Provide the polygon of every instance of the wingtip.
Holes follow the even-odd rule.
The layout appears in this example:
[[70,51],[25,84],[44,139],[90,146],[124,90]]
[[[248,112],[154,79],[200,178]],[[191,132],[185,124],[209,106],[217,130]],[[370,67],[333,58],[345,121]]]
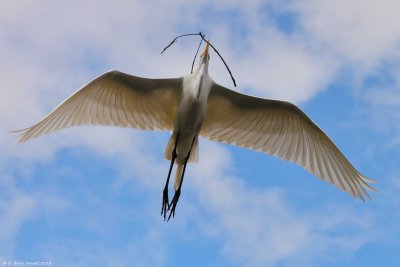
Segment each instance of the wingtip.
[[377,184],[377,181],[373,179],[368,178],[362,175],[360,175],[360,180],[362,183],[363,187],[364,187],[368,190],[373,192],[377,192],[377,190],[368,184]]
[[24,142],[27,141],[23,136],[24,133],[28,128],[24,129],[14,130],[9,130],[9,133],[14,135],[17,134],[19,135],[15,136],[16,142],[19,144]]
[[368,178],[364,176],[362,178],[365,182],[375,184],[377,183],[377,181],[373,179]]

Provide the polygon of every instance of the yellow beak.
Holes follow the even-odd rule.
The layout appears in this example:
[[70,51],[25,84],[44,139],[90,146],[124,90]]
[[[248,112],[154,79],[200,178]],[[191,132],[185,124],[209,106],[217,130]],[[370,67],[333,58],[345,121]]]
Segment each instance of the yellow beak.
[[204,57],[208,56],[209,44],[210,43],[207,43],[204,51],[201,56]]

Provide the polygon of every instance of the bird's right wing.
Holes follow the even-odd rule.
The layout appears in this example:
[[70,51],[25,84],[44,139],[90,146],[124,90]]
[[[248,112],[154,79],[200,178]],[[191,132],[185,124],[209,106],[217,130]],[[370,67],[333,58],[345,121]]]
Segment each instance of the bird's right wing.
[[288,102],[257,98],[235,92],[213,83],[208,100],[207,115],[199,135],[212,140],[252,149],[276,156],[298,164],[316,176],[333,184],[337,187],[363,200],[365,196],[370,197],[364,189],[374,190],[367,184],[374,181],[365,177],[356,170],[324,132],[303,112],[296,106]]
[[117,71],[110,71],[100,76],[77,91],[36,124],[28,128],[17,131],[22,133],[19,137],[19,142],[24,142],[41,135],[69,127],[88,124],[138,128],[152,130],[172,130],[174,116],[181,92],[182,82],[182,78],[168,79],[150,79],[133,76]]

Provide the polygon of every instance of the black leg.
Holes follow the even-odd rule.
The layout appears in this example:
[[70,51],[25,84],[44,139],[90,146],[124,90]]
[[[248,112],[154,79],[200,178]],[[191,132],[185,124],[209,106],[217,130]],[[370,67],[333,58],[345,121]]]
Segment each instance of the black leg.
[[169,170],[165,186],[163,191],[163,195],[162,206],[161,214],[164,218],[164,221],[166,218],[167,208],[169,211],[170,205],[169,206],[168,188],[169,182],[173,166],[175,160],[177,155],[176,153],[176,149],[178,141],[179,133],[177,133],[177,136],[175,142],[174,149],[173,149],[171,161]]
[[168,221],[170,220],[171,216],[174,217],[176,207],[179,200],[180,195],[181,193],[181,189],[185,172],[186,167],[189,156],[189,154],[185,160],[181,178],[180,183],[177,190],[176,190],[173,198],[170,205],[169,206],[168,211],[171,207],[170,213],[168,217]]
[[190,150],[185,160],[183,168],[182,175],[178,188],[175,192],[174,196],[171,202],[171,204],[169,204],[169,206],[168,210],[170,210],[170,213],[168,217],[168,222],[170,220],[171,216],[174,217],[176,207],[181,193],[181,189],[183,182],[185,172],[187,163],[189,159],[190,155],[195,139],[194,137]]

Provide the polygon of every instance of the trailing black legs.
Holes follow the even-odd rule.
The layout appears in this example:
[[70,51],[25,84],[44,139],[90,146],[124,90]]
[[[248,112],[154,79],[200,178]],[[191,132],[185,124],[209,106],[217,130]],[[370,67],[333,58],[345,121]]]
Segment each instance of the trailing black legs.
[[[163,192],[163,197],[161,214],[164,218],[164,220],[166,220],[167,212],[169,212],[169,215],[167,221],[169,221],[171,217],[173,218],[175,214],[176,207],[179,200],[184,177],[186,168],[194,142],[196,138],[196,136],[193,140],[189,151],[188,154],[185,159],[184,162],[183,168],[178,187],[175,191],[175,193],[171,202],[169,202],[168,189],[169,182],[173,167],[175,161],[177,156],[176,150],[179,136],[179,132],[178,131],[174,147],[172,154],[171,162],[166,183]],[[180,168],[179,166],[178,169]]]
[[176,152],[177,142],[178,144],[179,132],[176,137],[174,148],[172,154],[172,156],[169,170],[165,186],[163,191],[163,195],[162,206],[161,214],[164,218],[165,221],[166,217],[167,212],[170,208],[168,193],[168,187],[171,174],[173,166],[174,163],[177,155]]
[[176,207],[181,193],[181,189],[185,172],[186,166],[190,155],[190,151],[189,150],[189,154],[185,159],[185,160],[183,168],[182,176],[179,184],[178,189],[175,190],[175,193],[173,198],[169,206],[168,210],[170,210],[170,213],[168,217],[168,221],[170,220],[171,216],[174,217]]

